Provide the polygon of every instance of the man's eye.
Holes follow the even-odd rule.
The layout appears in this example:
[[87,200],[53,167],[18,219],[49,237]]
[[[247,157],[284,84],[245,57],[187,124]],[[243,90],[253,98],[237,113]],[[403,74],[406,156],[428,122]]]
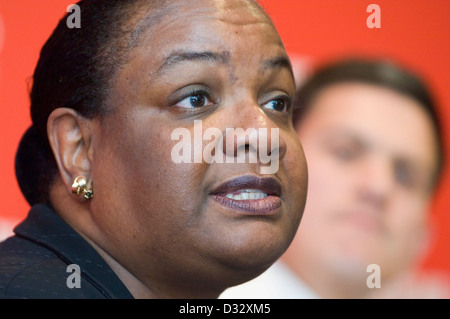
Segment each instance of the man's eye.
[[[419,177],[419,174],[417,170],[415,170],[407,164],[405,163],[399,162],[401,163],[395,163],[394,170],[395,178],[397,182],[405,187],[407,187],[411,188],[415,186],[419,186],[421,184],[421,180]],[[423,182],[422,184],[426,185],[426,182]]]
[[337,159],[343,162],[347,162],[352,160],[356,158],[358,155],[358,151],[350,147],[337,146],[339,147],[333,147],[332,151],[336,159]]
[[289,100],[286,98],[276,98],[263,105],[263,107],[276,111],[281,112],[286,112],[289,110],[290,104]]
[[195,108],[202,107],[213,104],[209,99],[207,95],[203,93],[193,93],[182,100],[175,105],[175,106],[179,107],[188,108]]

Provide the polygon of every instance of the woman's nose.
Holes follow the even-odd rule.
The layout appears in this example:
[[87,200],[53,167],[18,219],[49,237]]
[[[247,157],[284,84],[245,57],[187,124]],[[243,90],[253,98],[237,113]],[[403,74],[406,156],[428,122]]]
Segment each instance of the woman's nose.
[[[239,114],[234,116],[233,127],[228,127],[226,130],[223,143],[223,152],[227,158],[235,158],[239,162],[245,162],[245,160],[251,163],[272,164],[275,160],[277,163],[286,155],[287,147],[286,142],[280,129],[260,107],[255,103],[249,103],[241,107]],[[272,169],[266,170],[268,174],[274,173]]]

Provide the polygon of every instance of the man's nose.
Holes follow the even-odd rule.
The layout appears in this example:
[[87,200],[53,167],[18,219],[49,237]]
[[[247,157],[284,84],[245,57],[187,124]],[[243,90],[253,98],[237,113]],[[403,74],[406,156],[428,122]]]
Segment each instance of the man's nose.
[[360,172],[358,190],[358,197],[366,203],[378,208],[382,208],[387,202],[394,190],[393,168],[391,164],[387,159],[381,158],[370,158],[362,165],[362,169]]

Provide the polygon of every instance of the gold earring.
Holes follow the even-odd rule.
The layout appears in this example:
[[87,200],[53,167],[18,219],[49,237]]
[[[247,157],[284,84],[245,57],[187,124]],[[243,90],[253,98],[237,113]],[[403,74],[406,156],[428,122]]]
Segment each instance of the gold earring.
[[87,189],[87,180],[85,176],[80,176],[76,178],[75,179],[72,185],[72,192],[73,194],[82,195],[86,199],[91,199],[93,196],[93,190],[91,189]]

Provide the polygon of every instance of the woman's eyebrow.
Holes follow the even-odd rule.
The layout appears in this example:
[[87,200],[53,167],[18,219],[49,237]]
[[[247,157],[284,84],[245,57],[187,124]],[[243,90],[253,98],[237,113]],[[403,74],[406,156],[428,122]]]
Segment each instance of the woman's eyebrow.
[[177,64],[188,61],[196,61],[213,62],[223,64],[228,64],[230,61],[230,52],[226,51],[221,52],[203,51],[198,52],[192,51],[176,51],[168,56],[164,61],[160,68],[159,67],[158,73],[163,73],[168,69],[173,67]]
[[293,72],[291,64],[289,58],[285,56],[279,56],[277,57],[271,58],[263,61],[260,71],[262,73],[269,70],[274,69],[286,68],[293,76]]
[[[212,62],[226,65],[230,63],[231,57],[231,53],[228,51],[217,52],[209,51],[175,51],[165,58],[164,61],[158,71],[158,74],[164,73],[164,72],[180,63],[188,61],[197,61]],[[279,56],[273,58],[267,59],[263,61],[259,70],[261,74],[272,69],[276,69],[283,68],[287,69],[293,75],[292,67],[289,58],[285,56]]]

